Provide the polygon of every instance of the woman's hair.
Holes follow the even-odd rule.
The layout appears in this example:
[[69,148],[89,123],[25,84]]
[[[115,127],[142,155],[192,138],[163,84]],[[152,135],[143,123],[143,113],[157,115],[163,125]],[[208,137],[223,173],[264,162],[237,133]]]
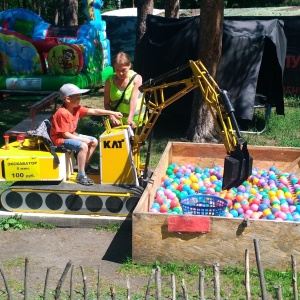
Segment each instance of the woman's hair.
[[120,52],[116,54],[113,57],[112,62],[112,66],[114,66],[116,64],[120,64],[126,66],[131,66],[131,62],[130,57],[127,53],[124,52]]

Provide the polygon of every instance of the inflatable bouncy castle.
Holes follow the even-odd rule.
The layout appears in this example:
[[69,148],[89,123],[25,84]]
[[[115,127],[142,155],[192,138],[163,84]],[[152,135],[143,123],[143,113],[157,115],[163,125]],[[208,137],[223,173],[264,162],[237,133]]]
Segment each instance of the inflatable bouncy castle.
[[100,10],[103,4],[101,0],[85,0],[85,7],[84,12],[88,20],[87,24],[79,26],[56,27],[46,22],[38,15],[31,11],[26,9],[16,8],[0,12],[0,89],[5,90],[57,91],[64,83],[71,83],[75,84],[81,88],[95,88],[103,86],[106,79],[112,72],[110,57],[110,43],[106,36],[106,23],[102,20]]

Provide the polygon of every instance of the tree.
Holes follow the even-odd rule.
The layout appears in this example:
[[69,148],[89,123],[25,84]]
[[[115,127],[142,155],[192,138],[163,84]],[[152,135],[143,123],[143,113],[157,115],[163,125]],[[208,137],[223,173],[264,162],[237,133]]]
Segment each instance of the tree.
[[136,72],[141,73],[142,65],[142,56],[141,47],[142,39],[146,31],[146,23],[147,15],[153,13],[153,7],[154,5],[153,0],[138,0],[137,3],[137,15],[136,36],[136,42],[135,53],[134,64],[134,68]]
[[[216,78],[220,59],[221,61],[222,47],[223,21],[224,15],[224,0],[217,0],[213,1],[209,0],[202,0],[201,3],[200,28],[200,40],[198,52],[199,54],[199,58],[203,63],[213,78]],[[203,100],[199,90],[196,89],[194,93],[193,102],[193,107],[190,125],[188,131],[188,139],[194,142],[212,142],[219,138],[218,134],[217,134],[212,116],[206,104]]]
[[170,18],[179,18],[180,1],[178,0],[166,0],[165,3],[165,17]]
[[69,26],[78,25],[78,0],[65,0],[64,3],[64,26]]

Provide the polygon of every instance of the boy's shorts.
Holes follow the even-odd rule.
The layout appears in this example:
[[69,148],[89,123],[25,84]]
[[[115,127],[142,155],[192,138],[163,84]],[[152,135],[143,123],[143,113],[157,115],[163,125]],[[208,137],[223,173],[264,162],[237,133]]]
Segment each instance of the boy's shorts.
[[[66,149],[70,149],[70,150],[78,152],[80,149],[83,143],[84,142],[74,139],[65,139],[63,145]],[[96,137],[86,135],[78,134],[76,135],[79,137],[81,137],[89,139],[92,141],[97,138],[94,138]]]

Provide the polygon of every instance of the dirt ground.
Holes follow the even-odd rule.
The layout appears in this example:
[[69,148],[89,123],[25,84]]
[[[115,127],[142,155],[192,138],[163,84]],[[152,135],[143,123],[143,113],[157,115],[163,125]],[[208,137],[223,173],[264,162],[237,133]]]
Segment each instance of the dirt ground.
[[[115,287],[117,292],[122,286],[125,289],[128,281],[125,274],[119,272],[119,268],[124,261],[131,257],[131,224],[126,225],[122,225],[120,230],[116,233],[110,231],[87,228],[72,228],[38,229],[17,231],[11,230],[5,232],[0,230],[1,249],[0,254],[0,266],[4,272],[6,278],[14,287],[19,286],[21,291],[23,286],[25,266],[25,257],[28,261],[28,281],[29,290],[35,290],[40,289],[40,294],[43,289],[45,282],[47,268],[50,268],[48,280],[48,290],[55,290],[61,276],[69,260],[74,267],[74,282],[78,289],[81,289],[82,283],[82,274],[81,267],[83,267],[89,289],[95,288],[98,277],[98,269],[101,282],[109,282],[109,285]],[[149,278],[134,277],[129,279],[131,289],[137,291],[141,289],[145,291],[145,287]],[[1,291],[5,291],[4,284],[0,276],[0,299],[7,299],[1,297]],[[69,280],[71,271],[69,270],[65,285],[66,291],[69,287]],[[108,287],[106,292],[109,292]]]

